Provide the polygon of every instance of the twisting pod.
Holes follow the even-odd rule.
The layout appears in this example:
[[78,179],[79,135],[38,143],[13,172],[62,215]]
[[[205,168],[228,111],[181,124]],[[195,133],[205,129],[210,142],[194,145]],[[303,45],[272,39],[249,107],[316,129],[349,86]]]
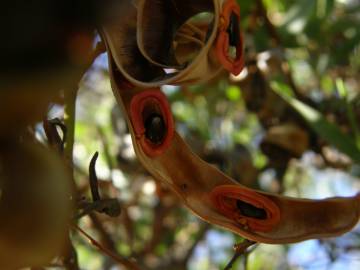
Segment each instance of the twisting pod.
[[[143,165],[155,178],[169,185],[181,198],[185,205],[200,217],[209,222],[226,228],[251,240],[266,243],[290,243],[312,238],[335,236],[350,230],[358,221],[360,209],[360,195],[347,198],[333,198],[322,200],[311,200],[290,198],[250,189],[239,184],[195,155],[174,130],[173,122],[168,104],[164,95],[156,87],[163,84],[176,84],[193,83],[212,76],[220,70],[219,62],[229,71],[235,74],[239,74],[244,65],[243,42],[239,27],[240,10],[234,0],[163,1],[139,0],[136,7],[131,0],[122,2],[115,15],[103,29],[102,34],[108,49],[112,87],[118,102],[125,112],[131,133],[136,154]],[[200,12],[212,12],[214,16],[212,24],[205,31],[186,21]],[[189,56],[194,50],[188,44],[197,44],[200,50],[196,57],[191,61]],[[145,91],[131,85],[154,89]],[[165,73],[166,68],[174,69],[172,73]],[[217,59],[213,56],[216,48]]]
[[148,87],[155,86],[151,82],[156,78],[160,80],[164,79],[166,75],[163,69],[152,64],[145,59],[138,48],[136,36],[137,34],[137,9],[132,0],[116,1],[110,7],[112,8],[106,14],[107,18],[100,32],[108,50],[112,54],[117,67],[125,77],[129,81],[133,84]]
[[[211,0],[176,0],[172,1],[164,0],[140,0],[138,3],[138,27],[137,36],[139,48],[143,55],[152,63],[165,67],[179,68],[180,66],[175,56],[175,47],[174,40],[179,29],[184,25],[188,27],[188,38],[190,39],[192,35],[197,32],[203,32],[199,29],[194,29],[197,27],[190,22],[186,23],[189,19],[202,12],[209,12],[214,16],[215,6],[216,2]],[[203,38],[202,42],[206,43],[208,39],[213,32],[214,27],[208,24],[207,31],[201,37]]]
[[[100,31],[108,50],[112,55],[117,68],[129,82],[139,87],[152,88],[167,84],[175,85],[197,83],[211,79],[223,69],[222,63],[226,69],[231,69],[234,74],[239,72],[243,65],[242,42],[238,22],[239,14],[232,0],[211,0],[176,0],[172,1],[164,0],[140,0],[135,2],[131,0],[119,1],[118,6],[112,6],[108,14],[108,18]],[[213,17],[212,22],[205,27],[188,22],[193,17],[204,12],[211,13]],[[237,55],[230,68],[228,53],[225,49],[236,43]],[[218,55],[220,46],[225,56]],[[225,18],[224,22],[220,25],[220,18]],[[225,37],[224,31],[230,31]]]
[[175,131],[165,150],[155,157],[147,154],[142,142],[138,137],[136,124],[131,119],[131,102],[141,90],[129,87],[129,84],[124,84],[124,76],[117,70],[110,52],[110,74],[113,91],[118,103],[124,110],[131,133],[136,154],[139,160],[154,178],[167,184],[181,199],[185,205],[197,215],[208,222],[223,227],[248,239],[259,242],[276,244],[302,241],[307,239],[337,236],[350,230],[359,221],[360,207],[360,194],[353,197],[343,198],[338,197],[320,200],[297,199],[268,193],[250,189],[239,184],[214,167],[205,162],[195,155]]

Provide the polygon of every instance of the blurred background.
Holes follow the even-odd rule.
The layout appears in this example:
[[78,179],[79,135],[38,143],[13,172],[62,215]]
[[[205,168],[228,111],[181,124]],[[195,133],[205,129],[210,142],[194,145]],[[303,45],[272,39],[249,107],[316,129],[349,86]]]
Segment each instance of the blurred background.
[[[241,8],[241,25],[244,35],[246,55],[246,67],[239,76],[234,77],[225,72],[206,84],[183,87],[166,86],[162,89],[169,99],[176,124],[176,129],[198,155],[244,185],[267,191],[296,197],[313,198],[354,195],[360,188],[360,0],[290,0],[286,1],[256,0],[252,1],[238,0]],[[122,214],[114,218],[96,213],[79,218],[79,226],[99,241],[103,246],[116,252],[122,256],[135,258],[141,269],[175,270],[179,269],[202,270],[223,269],[234,255],[233,245],[241,241],[241,237],[203,222],[188,211],[168,188],[155,181],[139,164],[134,153],[128,127],[111,91],[106,53],[99,56],[85,74],[81,82],[76,102],[74,157],[74,176],[80,196],[90,199],[88,167],[94,152],[100,152],[96,167],[101,197],[119,199]],[[236,262],[232,269],[260,270],[275,269],[360,269],[360,226],[339,238],[312,240],[290,245],[256,245]],[[78,257],[80,269],[124,269],[89,243],[80,234],[73,234],[71,239]],[[64,117],[64,106],[59,102],[53,104],[48,114],[49,119]],[[43,125],[39,123],[34,130],[38,141],[46,141]],[[295,100],[306,106],[296,106]],[[63,269],[54,265],[48,269]]]
[[[207,84],[184,87],[164,86],[163,90],[170,100],[178,131],[198,155],[219,168],[243,184],[264,190],[299,197],[316,198],[353,195],[360,189],[360,164],[350,159],[351,154],[333,147],[335,141],[339,139],[336,132],[328,134],[325,141],[321,131],[314,132],[310,122],[277,94],[291,92],[293,96],[320,112],[326,121],[335,125],[359,146],[360,100],[360,2],[355,0],[320,0],[266,1],[239,1],[242,15],[241,26],[244,32],[246,52],[246,68],[239,76],[233,77],[225,73]],[[83,79],[77,101],[76,127],[74,153],[77,183],[86,190],[88,182],[86,172],[91,156],[98,150],[100,154],[96,168],[100,182],[100,189],[104,196],[115,197],[121,201],[122,213],[120,217],[113,219],[98,214],[93,218],[84,217],[79,224],[106,245],[114,245],[121,255],[135,257],[145,269],[223,269],[233,255],[232,246],[241,240],[238,236],[203,222],[186,210],[171,192],[147,174],[138,163],[134,154],[126,124],[111,92],[107,68],[107,55],[100,55]],[[360,269],[360,231],[358,227],[352,232],[335,239],[312,240],[292,245],[269,245],[261,244],[234,265],[234,269]],[[83,269],[116,269],[111,260],[88,245],[82,238],[74,237],[74,242],[79,258],[79,263]],[[51,113],[53,117],[61,115],[61,107],[55,106]],[[324,132],[329,132],[325,124]]]

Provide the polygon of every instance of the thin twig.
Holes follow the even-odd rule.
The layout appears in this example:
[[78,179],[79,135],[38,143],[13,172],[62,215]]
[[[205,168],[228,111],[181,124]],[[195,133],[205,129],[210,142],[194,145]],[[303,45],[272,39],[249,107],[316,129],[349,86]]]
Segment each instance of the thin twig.
[[79,83],[86,72],[91,66],[97,57],[105,51],[105,47],[102,42],[98,42],[95,49],[90,55],[86,65],[82,69],[79,73],[75,81],[75,85],[71,88],[64,91],[65,108],[64,109],[65,112],[64,117],[65,124],[67,128],[68,132],[68,137],[66,141],[65,152],[65,156],[72,165],[73,150],[75,130],[76,103],[76,99],[79,87]]
[[97,248],[102,252],[107,255],[111,258],[116,262],[122,265],[128,269],[133,270],[140,270],[140,269],[135,263],[130,260],[126,258],[121,257],[117,254],[116,254],[107,248],[104,247],[98,242],[83,230],[78,226],[77,225],[73,225],[74,228],[79,232],[86,238],[89,240],[90,244]]
[[111,235],[106,229],[99,218],[98,219],[98,215],[91,213],[89,216],[90,219],[93,226],[92,227],[96,230],[99,235],[100,240],[101,244],[110,250],[115,253],[117,253],[116,244]]
[[242,243],[234,245],[234,247],[235,253],[230,261],[224,269],[224,270],[228,270],[232,269],[232,268],[234,264],[240,256],[244,255],[247,249],[248,248],[256,243],[256,242],[251,241],[246,239]]
[[104,213],[111,217],[117,217],[121,212],[120,202],[116,199],[101,199],[100,194],[98,188],[98,180],[95,167],[98,156],[98,152],[95,152],[90,162],[89,169],[89,178],[90,186],[93,202],[85,204],[83,212],[79,214],[75,217],[76,219],[88,214],[95,210],[101,213]]
[[63,258],[62,262],[66,270],[80,270],[80,268],[78,262],[77,252],[72,243],[69,235],[68,234],[66,238],[65,249],[63,254]]
[[[44,130],[48,141],[48,144],[55,149],[62,155],[64,150],[64,146],[66,139],[67,133],[67,129],[65,125],[60,119],[56,118],[49,120],[44,120],[43,123]],[[60,127],[62,131],[62,138],[60,135],[56,127]]]
[[65,157],[70,164],[72,164],[73,160],[73,149],[74,143],[75,129],[76,107],[76,99],[78,90],[77,86],[74,90],[71,90],[65,91],[64,95],[65,103],[64,114],[64,118],[65,124],[67,128],[67,137],[64,151]]
[[96,168],[95,170],[96,163],[98,156],[98,152],[95,152],[90,162],[89,169],[89,179],[91,192],[93,201],[99,201],[100,199],[100,195],[98,189],[98,181],[96,173]]
[[[73,155],[73,150],[75,138],[76,107],[76,100],[80,82],[82,78],[86,72],[100,53],[104,51],[104,46],[98,43],[95,49],[89,57],[87,64],[82,69],[74,80],[74,84],[64,91],[64,120],[66,128],[66,139],[64,135],[64,139],[65,144],[63,148],[63,155],[68,167],[70,178],[69,184],[71,188],[71,197],[73,204],[77,201],[77,189],[74,176]],[[77,260],[76,251],[73,246],[70,239],[66,245],[65,250],[66,248],[64,262],[71,260],[73,264],[72,266],[66,267],[70,270],[75,270],[79,269],[78,261]]]
[[75,221],[79,219],[96,211],[100,213],[103,213],[111,217],[116,217],[120,215],[121,213],[121,207],[119,201],[116,199],[100,199],[100,200],[92,202],[85,202],[79,207],[83,209],[82,210],[82,211],[75,215],[73,219]]

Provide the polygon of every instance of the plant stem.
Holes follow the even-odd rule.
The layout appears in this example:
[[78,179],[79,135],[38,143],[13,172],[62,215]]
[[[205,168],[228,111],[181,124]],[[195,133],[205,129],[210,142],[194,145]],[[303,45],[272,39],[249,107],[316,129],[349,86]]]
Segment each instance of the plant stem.
[[70,164],[72,164],[73,160],[73,150],[75,134],[75,130],[76,108],[76,99],[78,90],[77,89],[69,91],[65,91],[64,97],[65,97],[64,119],[65,124],[67,128],[67,135],[65,147],[64,151],[65,157]]
[[224,269],[224,270],[228,270],[232,269],[233,266],[239,257],[246,254],[246,249],[255,244],[256,244],[255,242],[245,239],[242,243],[234,245],[234,247],[235,253],[230,261],[226,266]]

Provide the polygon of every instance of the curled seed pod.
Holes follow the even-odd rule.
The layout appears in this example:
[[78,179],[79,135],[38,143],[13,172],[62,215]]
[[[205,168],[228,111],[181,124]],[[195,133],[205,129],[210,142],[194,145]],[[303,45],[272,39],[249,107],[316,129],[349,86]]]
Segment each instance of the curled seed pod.
[[60,254],[67,230],[68,212],[70,208],[70,200],[68,182],[68,176],[62,162],[55,153],[40,145],[32,143],[0,143],[0,221],[0,269],[17,269],[22,267],[47,265],[56,254]]
[[[219,74],[223,68],[211,52],[216,45],[216,40],[219,26],[221,2],[217,0],[176,0],[172,1],[164,0],[144,0],[136,1],[136,5],[130,0],[123,0],[112,6],[107,13],[107,18],[102,27],[101,34],[114,64],[123,76],[131,83],[142,88],[152,88],[167,84],[177,85],[182,84],[207,81]],[[200,28],[191,23],[191,28],[189,23],[197,14],[205,12],[211,14],[213,19],[209,21],[205,28]],[[187,34],[183,32],[186,23]]]
[[[110,64],[110,77],[112,81],[112,87],[119,104],[127,116],[134,147],[138,158],[148,172],[154,177],[168,186],[177,193],[184,204],[194,213],[208,222],[218,225],[253,241],[274,244],[299,242],[308,239],[338,236],[352,229],[358,222],[360,215],[360,193],[350,197],[336,197],[319,200],[292,198],[251,189],[236,182],[213,166],[206,163],[193,153],[177,133],[173,131],[170,142],[165,151],[157,151],[155,159],[152,150],[145,153],[146,147],[143,143],[144,129],[140,110],[153,98],[159,103],[166,103],[163,99],[156,95],[161,92],[145,92],[136,95],[136,91],[126,91],[122,89],[123,83],[120,76],[116,73],[115,66]],[[161,115],[168,115],[169,111]]]

